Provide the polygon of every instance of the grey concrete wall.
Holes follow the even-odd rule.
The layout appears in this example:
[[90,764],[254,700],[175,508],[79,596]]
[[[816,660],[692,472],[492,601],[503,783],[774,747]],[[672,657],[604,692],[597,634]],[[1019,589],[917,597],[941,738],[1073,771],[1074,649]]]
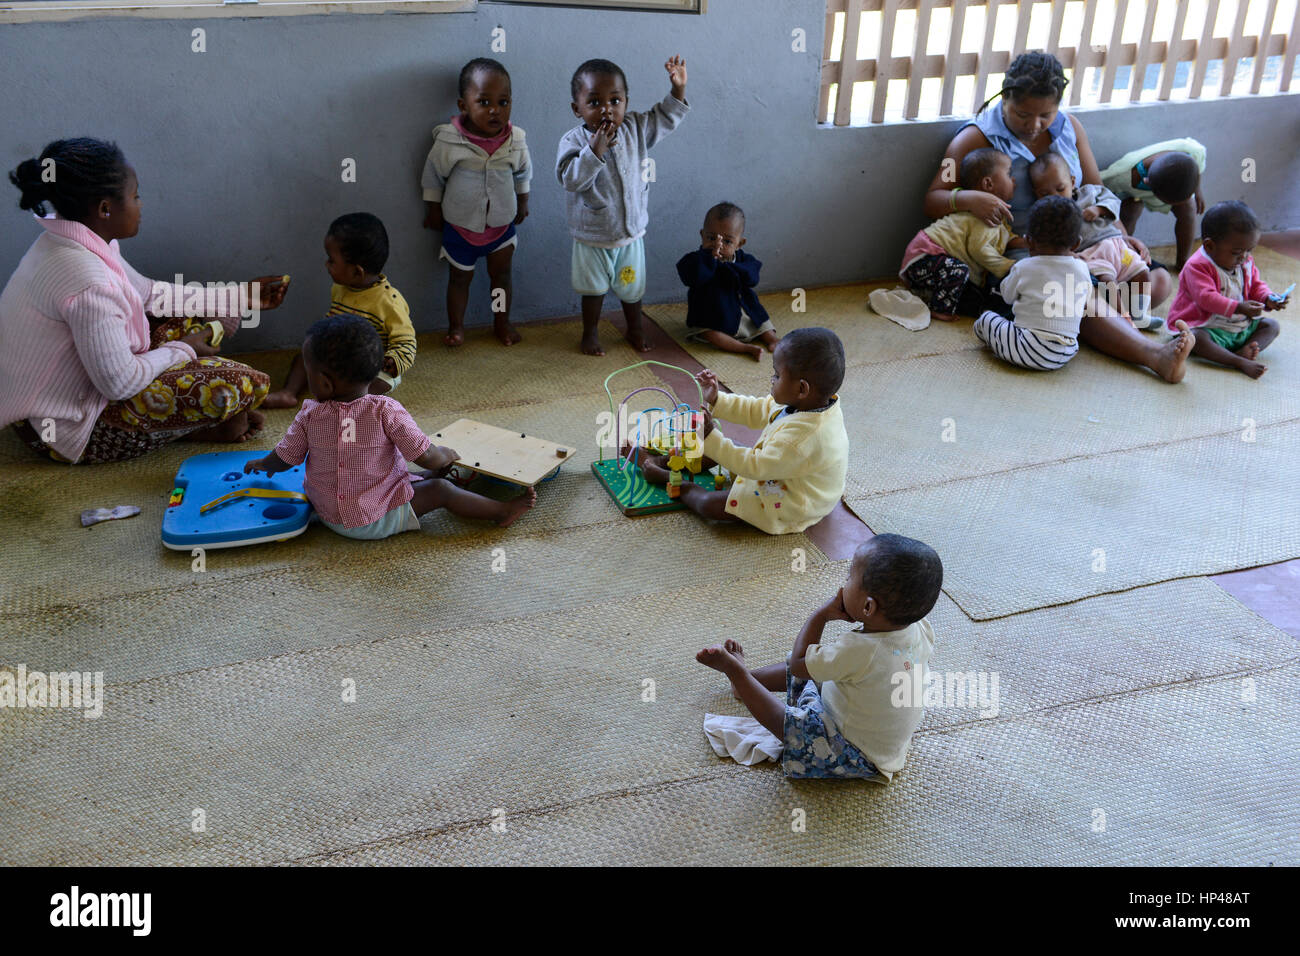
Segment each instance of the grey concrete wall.
[[[128,259],[148,275],[224,280],[283,270],[296,276],[289,302],[236,341],[239,348],[292,346],[328,303],[321,240],[330,218],[348,211],[369,210],[385,220],[394,248],[386,271],[409,300],[421,332],[444,325],[445,265],[436,262],[437,239],[423,228],[418,178],[433,127],[454,111],[456,74],[465,60],[490,53],[492,28],[504,26],[508,50],[498,55],[513,73],[516,122],[527,130],[536,167],[531,208],[515,259],[516,318],[574,314],[579,304],[568,283],[570,244],[553,167],[557,139],[573,124],[567,78],[581,60],[598,55],[618,61],[629,74],[632,108],[646,109],[669,89],[661,63],[674,52],[688,60],[691,117],[655,150],[657,181],[651,192],[647,303],[683,297],[672,264],[695,244],[704,209],[724,197],[746,207],[750,249],[764,261],[764,288],[806,287],[891,274],[908,239],[922,223],[921,194],[957,122],[913,123],[874,128],[820,129],[814,125],[824,0],[711,0],[705,16],[481,4],[476,14],[346,15],[237,20],[105,20],[0,26],[0,165],[7,171],[55,138],[82,134],[117,139],[139,171],[146,214],[140,235],[123,246]],[[1138,142],[1191,133],[1207,143],[1212,158],[1206,197],[1246,199],[1270,229],[1300,227],[1300,157],[1300,99],[1280,96],[1188,104],[1085,111],[1082,116],[1102,165]],[[6,182],[0,192],[0,277],[8,275],[37,233]],[[486,278],[480,274],[471,303],[471,325],[488,320]],[[1172,239],[1172,221],[1145,219],[1139,234],[1150,240]],[[1240,182],[1241,156],[1257,159],[1258,182]],[[207,53],[191,53],[191,29],[207,30]],[[807,53],[791,52],[791,29],[807,30]],[[343,158],[357,160],[358,182],[341,182]]]

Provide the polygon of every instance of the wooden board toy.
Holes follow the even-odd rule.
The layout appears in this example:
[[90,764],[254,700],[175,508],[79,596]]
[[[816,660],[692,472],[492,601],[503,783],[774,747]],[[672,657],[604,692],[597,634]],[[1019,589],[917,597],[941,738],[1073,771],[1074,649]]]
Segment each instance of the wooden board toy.
[[309,523],[312,508],[303,491],[305,463],[269,477],[264,473],[244,474],[245,462],[261,456],[258,451],[242,450],[192,456],[183,462],[175,477],[162,525],[162,539],[165,546],[175,550],[189,550],[195,547],[210,549],[241,546],[288,539],[302,533]]
[[460,456],[456,463],[459,468],[513,484],[531,487],[554,475],[563,463],[575,453],[574,448],[533,436],[462,418],[434,434],[434,443],[454,449]]
[[[697,381],[699,405],[694,407],[681,401],[665,388],[646,386],[628,392],[616,410],[608,384],[615,375],[646,365],[657,365],[678,371],[694,379],[685,369],[653,360],[647,360],[612,372],[604,382],[614,429],[614,457],[606,458],[604,444],[600,449],[599,459],[592,463],[592,471],[619,508],[629,517],[679,510],[685,507],[680,500],[681,483],[702,484],[710,490],[725,486],[725,475],[719,467],[716,472],[703,469],[702,439],[699,433],[702,423],[703,392]],[[663,486],[648,483],[630,451],[626,457],[620,453],[625,439],[635,448],[646,447],[668,457],[671,476],[668,484]],[[628,402],[641,392],[658,392],[668,399],[669,405],[638,410],[635,430],[631,427],[627,416]]]

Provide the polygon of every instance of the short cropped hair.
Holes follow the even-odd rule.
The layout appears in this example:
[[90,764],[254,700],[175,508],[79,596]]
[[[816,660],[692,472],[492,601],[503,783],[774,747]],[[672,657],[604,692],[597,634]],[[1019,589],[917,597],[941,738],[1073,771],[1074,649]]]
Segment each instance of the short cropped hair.
[[864,556],[861,583],[864,591],[878,602],[882,614],[893,624],[901,628],[921,620],[933,609],[942,587],[943,571],[941,560],[933,548],[917,540],[896,534],[877,535],[860,545],[854,557]]
[[822,396],[828,398],[836,393],[843,382],[845,366],[845,352],[842,342],[832,330],[819,327],[798,328],[785,335],[780,342],[783,360],[790,373],[798,379],[806,380]]
[[462,68],[458,80],[458,96],[463,98],[476,73],[481,71],[502,76],[510,84],[510,76],[503,64],[492,58],[479,57],[471,60]]
[[1171,204],[1182,202],[1194,195],[1199,184],[1200,171],[1196,161],[1189,155],[1179,152],[1169,152],[1159,157],[1151,164],[1147,178],[1153,192],[1160,201]]
[[1009,157],[999,150],[989,147],[972,150],[962,159],[959,176],[962,189],[978,189],[982,179],[993,174],[1001,162],[1010,162]]
[[1211,206],[1205,213],[1201,221],[1201,235],[1203,239],[1219,241],[1235,234],[1250,234],[1260,231],[1259,221],[1248,205],[1238,201],[1224,201]]
[[741,222],[742,232],[745,224],[745,214],[739,206],[731,202],[723,201],[710,208],[706,214],[705,223],[711,220],[722,222],[727,222],[734,218],[738,218]]
[[571,80],[571,95],[573,102],[577,102],[582,86],[583,78],[587,76],[614,76],[621,80],[625,93],[628,88],[626,77],[621,68],[616,64],[608,60],[596,58],[588,60],[581,64],[574,73]]
[[1063,247],[1071,250],[1080,240],[1083,219],[1076,203],[1064,196],[1054,195],[1040,198],[1029,209],[1026,230],[1027,234],[1036,244]]
[[313,324],[308,330],[304,347],[310,351],[311,358],[337,379],[356,384],[370,383],[383,367],[384,345],[378,333],[367,319],[355,314],[345,313],[326,316]]
[[1029,164],[1028,169],[1031,180],[1041,175],[1054,166],[1062,166],[1072,175],[1068,162],[1062,155],[1053,151],[1049,151],[1037,157]]
[[360,266],[368,273],[377,274],[381,272],[389,256],[389,242],[386,230],[380,219],[369,213],[360,212],[341,216],[333,221],[329,227],[327,235],[335,240],[343,258],[348,264]]

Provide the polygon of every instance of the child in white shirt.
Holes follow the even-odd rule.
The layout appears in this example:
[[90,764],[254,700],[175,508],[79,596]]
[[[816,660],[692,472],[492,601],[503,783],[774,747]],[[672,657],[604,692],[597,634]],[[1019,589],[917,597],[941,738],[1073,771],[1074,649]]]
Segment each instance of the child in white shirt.
[[990,310],[983,313],[972,326],[977,337],[1005,361],[1032,370],[1054,370],[1063,367],[1078,351],[1078,332],[1092,288],[1090,273],[1086,263],[1072,253],[1081,236],[1082,216],[1075,203],[1066,197],[1053,195],[1037,200],[1028,213],[1027,236],[1031,256],[1018,261],[999,285],[999,294],[1013,307],[1014,321]]
[[[923,681],[935,638],[926,616],[936,603],[942,583],[942,564],[936,552],[923,542],[887,533],[873,537],[856,550],[845,585],[807,620],[786,662],[749,670],[745,665],[742,647],[734,640],[698,652],[696,660],[727,675],[736,694],[762,726],[783,741],[782,768],[788,777],[866,778],[885,783],[903,767],[913,734],[924,714],[921,699],[896,707],[894,688],[918,670]],[[829,621],[858,621],[861,628],[823,639],[823,631]],[[770,692],[786,692],[784,701]]]

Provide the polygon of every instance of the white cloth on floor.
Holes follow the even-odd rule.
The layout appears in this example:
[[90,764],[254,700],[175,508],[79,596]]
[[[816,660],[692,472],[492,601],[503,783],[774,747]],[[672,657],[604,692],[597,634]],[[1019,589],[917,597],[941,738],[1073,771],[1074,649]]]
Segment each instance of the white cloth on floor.
[[870,306],[876,313],[891,320],[910,331],[919,331],[928,327],[931,320],[930,308],[921,299],[903,288],[896,288],[891,290],[875,289],[868,296]]
[[704,733],[718,756],[723,757],[729,756],[742,765],[751,766],[767,760],[778,760],[783,749],[783,743],[752,717],[719,715],[706,713],[703,724]]

